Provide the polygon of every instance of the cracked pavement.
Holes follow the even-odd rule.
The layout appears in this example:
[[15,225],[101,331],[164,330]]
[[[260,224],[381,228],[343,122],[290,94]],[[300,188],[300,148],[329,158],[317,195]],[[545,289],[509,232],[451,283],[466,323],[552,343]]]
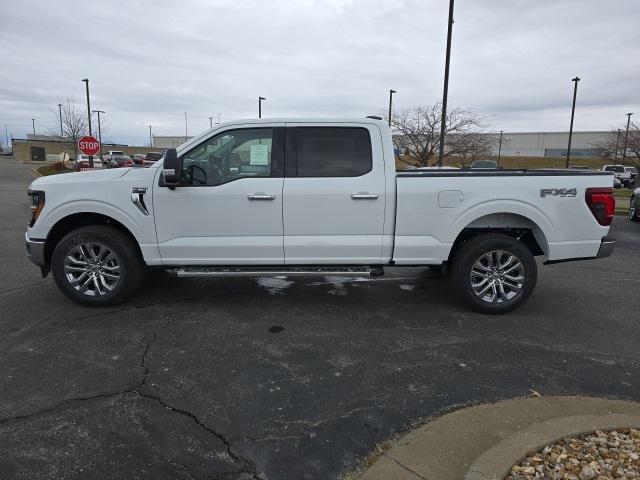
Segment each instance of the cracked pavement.
[[640,226],[618,217],[612,234],[621,242],[610,259],[541,267],[538,288],[525,307],[505,317],[487,317],[466,311],[451,298],[445,281],[426,269],[388,269],[386,276],[376,281],[340,281],[320,277],[269,281],[248,279],[175,279],[159,271],[147,278],[140,292],[124,305],[93,310],[74,304],[59,293],[50,277],[43,280],[24,255],[23,234],[28,211],[26,191],[31,168],[0,159],[0,217],[2,221],[0,263],[0,478],[37,479],[53,478],[290,479],[331,479],[354,467],[376,444],[428,417],[463,405],[528,395],[532,389],[544,395],[581,394],[632,399],[640,399],[638,296],[640,284]]

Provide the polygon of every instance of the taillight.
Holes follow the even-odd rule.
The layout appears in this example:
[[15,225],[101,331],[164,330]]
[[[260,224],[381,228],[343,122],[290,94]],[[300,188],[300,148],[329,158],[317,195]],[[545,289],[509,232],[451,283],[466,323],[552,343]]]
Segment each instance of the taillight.
[[612,188],[587,188],[585,196],[585,200],[588,206],[598,223],[603,226],[609,226],[614,218],[615,210],[615,199],[613,195],[614,189]]

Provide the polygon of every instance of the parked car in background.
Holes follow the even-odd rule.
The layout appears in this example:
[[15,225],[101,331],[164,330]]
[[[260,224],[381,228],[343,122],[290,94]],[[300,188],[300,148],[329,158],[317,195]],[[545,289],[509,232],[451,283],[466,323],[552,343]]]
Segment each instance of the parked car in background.
[[128,156],[124,155],[111,155],[109,163],[110,168],[114,168],[133,167],[134,163],[132,159]]
[[[89,155],[79,154],[76,159],[72,162],[72,166],[74,170],[79,171],[83,168],[90,168],[90,164]],[[93,164],[95,169],[101,169],[103,166],[101,159],[97,156],[93,156]]]
[[129,158],[131,158],[134,164],[137,165],[142,166],[144,162],[146,159],[146,154],[134,154]]
[[144,161],[143,162],[143,166],[148,166],[152,165],[162,158],[164,154],[163,152],[148,152]]
[[623,165],[606,165],[602,167],[602,171],[607,172],[612,172],[620,181],[625,188],[631,180],[632,175],[630,171],[627,171]]
[[636,188],[633,193],[630,200],[629,210],[628,215],[629,213],[629,219],[633,221],[640,221],[640,188]]
[[619,178],[614,176],[614,185],[613,185],[615,189],[619,189],[622,188],[622,183]]
[[478,160],[473,162],[470,166],[471,170],[491,170],[498,169],[498,164],[496,161],[492,160]]
[[590,170],[592,169],[588,166],[584,165],[573,165],[569,166],[569,169],[576,170]]
[[103,161],[106,167],[110,168],[112,163],[111,161],[113,157],[118,156],[123,156],[125,155],[123,151],[117,151],[111,150],[104,154],[103,157]]
[[629,172],[631,176],[629,181],[627,183],[627,187],[631,188],[634,187],[637,181],[638,172],[636,167],[632,166],[625,166],[625,171]]

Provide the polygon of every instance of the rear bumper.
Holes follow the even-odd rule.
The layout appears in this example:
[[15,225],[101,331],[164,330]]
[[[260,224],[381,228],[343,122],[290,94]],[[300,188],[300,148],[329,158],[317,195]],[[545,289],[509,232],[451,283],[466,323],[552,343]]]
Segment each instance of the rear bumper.
[[607,257],[611,255],[614,249],[616,242],[614,238],[609,237],[605,237],[601,240],[601,244],[597,254],[597,258],[603,258]]
[[590,256],[588,257],[582,257],[568,258],[556,260],[545,261],[544,264],[549,265],[568,262],[575,261],[590,260],[598,258],[604,258],[610,256],[613,252],[616,242],[614,238],[608,237],[603,237],[601,240],[600,246],[597,253],[595,257]]
[[38,240],[29,238],[28,233],[25,233],[25,242],[26,246],[27,256],[35,265],[42,267],[46,267],[45,252],[45,240]]

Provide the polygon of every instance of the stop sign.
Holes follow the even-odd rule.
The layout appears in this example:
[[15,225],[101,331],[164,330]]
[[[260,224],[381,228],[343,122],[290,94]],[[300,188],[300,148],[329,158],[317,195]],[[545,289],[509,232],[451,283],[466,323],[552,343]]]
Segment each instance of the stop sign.
[[100,149],[100,144],[96,138],[92,136],[82,136],[78,141],[78,148],[83,154],[88,155],[95,155]]

